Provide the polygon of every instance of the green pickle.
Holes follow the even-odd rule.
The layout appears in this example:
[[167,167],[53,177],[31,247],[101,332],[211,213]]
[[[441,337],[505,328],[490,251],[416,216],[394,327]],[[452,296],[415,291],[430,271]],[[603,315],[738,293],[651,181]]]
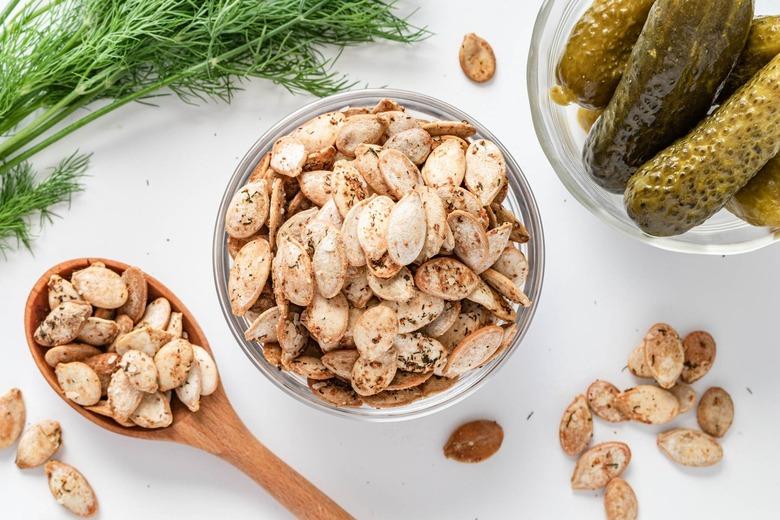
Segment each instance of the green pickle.
[[[629,215],[644,232],[655,236],[671,236],[681,234],[702,223],[717,212],[771,160],[780,153],[780,55],[776,57],[688,135],[661,152],[646,164],[630,179],[625,194],[625,205]],[[772,197],[769,192],[760,197]]]
[[620,80],[633,47],[642,30],[649,11],[655,0],[595,0],[592,4],[577,22],[572,30],[564,52],[557,66],[556,72],[559,85],[552,93],[553,100],[560,104],[575,102],[586,108],[597,109],[606,107],[610,100]]
[[780,157],[775,157],[743,188],[727,203],[726,208],[738,217],[752,225],[757,226],[780,227]]
[[622,78],[609,104],[588,135],[583,154],[586,170],[599,185],[612,192],[623,193],[629,179],[644,163],[695,127],[708,113],[719,89],[736,62],[747,39],[753,16],[753,0],[656,0],[630,57]]
[[754,19],[746,45],[737,63],[729,76],[719,97],[720,99],[725,100],[744,84],[776,56],[780,53],[780,16],[762,16]]

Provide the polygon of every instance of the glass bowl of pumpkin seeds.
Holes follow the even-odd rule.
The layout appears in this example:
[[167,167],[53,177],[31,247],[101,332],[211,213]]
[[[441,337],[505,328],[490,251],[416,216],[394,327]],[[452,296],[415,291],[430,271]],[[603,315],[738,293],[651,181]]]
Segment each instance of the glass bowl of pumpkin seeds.
[[260,372],[284,392],[312,407],[337,415],[371,421],[396,421],[424,416],[452,405],[472,394],[505,364],[527,334],[539,302],[544,270],[544,238],[538,208],[524,173],[501,143],[483,126],[454,106],[421,94],[393,89],[373,89],[338,94],[312,103],[291,114],[268,130],[242,158],[227,186],[218,211],[213,240],[214,279],[224,317],[239,346]]

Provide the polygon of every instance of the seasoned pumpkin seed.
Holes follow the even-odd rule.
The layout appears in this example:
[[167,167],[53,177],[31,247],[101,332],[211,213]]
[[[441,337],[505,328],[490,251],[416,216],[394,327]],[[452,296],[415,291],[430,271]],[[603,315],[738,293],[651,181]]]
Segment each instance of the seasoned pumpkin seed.
[[76,290],[85,301],[97,307],[107,309],[115,309],[120,307],[126,302],[128,295],[128,288],[120,275],[102,265],[93,264],[88,267],[74,272],[71,277],[71,282]]
[[279,282],[286,298],[293,304],[305,307],[311,303],[315,292],[314,288],[313,269],[310,257],[303,246],[299,243],[291,239],[285,239],[278,244],[275,261],[280,262],[280,273]]
[[149,326],[155,329],[164,330],[167,328],[171,313],[172,312],[170,303],[165,297],[158,297],[147,305],[144,313],[139,323],[139,327],[145,325]]
[[93,317],[89,317],[82,326],[79,332],[77,339],[81,342],[95,346],[102,346],[112,343],[119,333],[119,329],[116,323],[112,320],[104,319]]
[[596,380],[587,388],[587,399],[590,410],[599,417],[610,422],[621,422],[626,420],[627,418],[617,406],[615,401],[620,394],[618,388],[608,382],[600,380]]
[[427,335],[433,338],[437,338],[447,332],[455,323],[460,313],[461,307],[460,301],[445,301],[442,313],[434,320],[423,328],[423,332]]
[[478,220],[470,213],[460,210],[456,210],[449,214],[447,221],[454,236],[455,244],[454,252],[463,262],[473,270],[479,270],[488,257],[489,251],[489,244],[486,232]]
[[19,443],[17,448],[16,463],[17,467],[24,469],[36,467],[45,463],[59,448],[61,444],[61,427],[59,422],[51,420],[45,420],[31,426],[24,431],[19,439]]
[[645,362],[656,382],[663,388],[671,388],[676,382],[683,370],[684,353],[682,344],[676,331],[667,324],[660,323],[653,325],[643,339],[644,347]]
[[625,470],[631,461],[631,452],[628,446],[621,442],[606,442],[592,447],[581,455],[575,467],[571,480],[572,488],[576,490],[593,490],[603,488],[614,478],[619,477]]
[[71,283],[67,280],[56,274],[53,274],[50,278],[47,284],[48,292],[48,299],[49,309],[53,310],[65,301],[78,301],[82,298]]
[[664,424],[674,419],[679,413],[680,405],[675,395],[665,389],[650,385],[639,385],[621,393],[615,400],[616,405],[620,412],[630,419],[649,424]]
[[173,421],[173,416],[171,410],[169,401],[162,391],[151,394],[144,394],[142,399],[130,417],[131,421],[138,426],[149,429],[164,428],[170,426]]
[[593,422],[587,399],[584,395],[578,395],[566,409],[560,422],[559,431],[559,439],[561,447],[566,454],[570,455],[577,455],[586,449],[593,435]]
[[420,254],[426,241],[427,226],[425,212],[420,194],[415,190],[400,199],[393,208],[388,218],[386,232],[387,252],[391,260],[397,264],[403,266],[411,264]]
[[711,387],[703,394],[701,399],[697,408],[697,420],[700,427],[704,432],[715,437],[723,437],[730,427],[733,421],[734,413],[734,405],[731,396],[723,389],[719,387]]
[[697,396],[695,390],[690,386],[684,383],[679,382],[669,390],[678,400],[680,407],[679,414],[683,414],[692,409],[695,405]]
[[48,347],[68,344],[77,338],[82,326],[90,316],[92,312],[92,308],[89,304],[79,301],[65,301],[58,306],[47,315],[43,322],[39,324],[34,333],[34,340],[40,345]]
[[[421,127],[425,130],[432,136],[455,136],[462,139],[466,139],[472,136],[476,133],[476,128],[466,121],[448,121],[440,120],[422,124]],[[460,183],[454,184],[459,185]]]
[[455,259],[446,257],[440,257],[426,262],[418,268],[415,274],[415,284],[422,291],[428,294],[451,301],[459,301],[471,294],[479,283],[476,274],[468,267]]
[[99,349],[90,345],[75,343],[71,343],[50,348],[45,353],[44,358],[48,365],[55,368],[60,363],[67,363],[75,361],[83,361],[90,357],[102,353]]
[[391,136],[383,145],[383,149],[395,149],[401,151],[412,162],[417,165],[423,164],[431,152],[432,144],[431,135],[426,131],[418,127],[414,127],[397,133]]
[[[238,316],[244,315],[259,297],[267,281],[271,266],[272,255],[269,243],[261,237],[246,244],[239,252],[230,270],[228,282],[228,291],[232,313]],[[285,239],[285,243],[290,242]]]
[[289,134],[303,144],[306,152],[311,153],[334,145],[339,127],[345,119],[344,113],[336,112],[329,112],[318,116],[308,121]]
[[446,355],[444,347],[436,340],[418,332],[399,334],[394,337],[393,344],[397,357],[398,368],[408,372],[423,373],[432,372],[434,366],[440,358]]
[[145,325],[119,337],[115,344],[117,354],[122,355],[129,350],[138,350],[152,356],[165,344],[173,339],[173,335],[166,331],[152,328],[151,326]]
[[201,346],[192,344],[194,357],[197,362],[198,369],[201,377],[201,387],[200,392],[201,396],[208,396],[215,392],[218,387],[219,381],[219,377],[217,367],[215,362],[211,355]]
[[351,379],[352,388],[361,396],[369,396],[378,394],[384,390],[389,386],[393,379],[397,370],[396,357],[395,352],[391,349],[375,359],[369,360],[361,355],[357,360],[352,368]]
[[416,289],[414,297],[405,302],[397,302],[387,301],[382,304],[395,311],[398,319],[398,333],[408,333],[422,328],[437,318],[444,311],[444,300],[438,297],[424,293]]
[[157,369],[153,358],[146,353],[136,350],[128,350],[121,358],[119,366],[125,373],[130,383],[138,390],[147,393],[152,393],[156,392],[158,387],[157,376]]
[[[157,370],[159,385],[159,391],[163,392],[174,389],[184,383],[193,364],[194,356],[192,346],[187,340],[180,338],[176,338],[161,347],[158,352],[154,355],[154,364]],[[127,374],[129,380],[131,374]]]
[[620,477],[611,479],[605,488],[604,501],[605,511],[607,520],[636,520],[638,516],[638,502],[635,493],[629,484]]
[[395,204],[388,196],[379,196],[370,200],[360,214],[357,223],[357,238],[367,260],[377,260],[381,259],[387,250],[387,231],[389,220]]
[[714,363],[716,355],[716,344],[714,339],[709,333],[702,331],[696,331],[687,335],[683,340],[684,360],[684,366],[681,375],[681,379],[687,383],[692,383],[700,379],[708,373]]
[[353,340],[358,351],[362,357],[369,361],[383,357],[392,348],[394,340],[399,331],[399,324],[396,312],[385,305],[378,305],[365,311],[355,323],[353,333]]
[[247,238],[257,233],[265,223],[268,215],[269,207],[269,196],[267,184],[264,179],[244,185],[232,198],[225,215],[225,230],[228,235],[238,239]]
[[96,404],[100,399],[102,393],[100,381],[97,375],[93,369],[83,362],[76,361],[68,363],[59,363],[55,368],[55,373],[61,390],[65,396],[72,401],[83,406],[88,406]]
[[421,175],[416,165],[400,151],[393,149],[383,149],[379,154],[379,160],[378,164],[380,172],[387,188],[388,193],[397,200],[414,190],[415,187],[423,183]]
[[358,170],[351,161],[340,160],[335,163],[331,178],[332,192],[333,199],[342,217],[346,216],[350,209],[360,201],[366,199],[369,195],[368,186]]
[[356,149],[360,144],[377,144],[383,137],[385,130],[385,126],[374,113],[373,114],[357,115],[349,117],[341,124],[338,130],[335,144],[338,150],[349,157],[354,157]]
[[316,248],[312,260],[312,267],[315,281],[319,294],[326,298],[334,298],[342,289],[346,279],[347,261],[344,240],[341,232],[334,228],[329,228],[325,235]]
[[303,324],[307,329],[312,337],[326,344],[337,343],[343,336],[347,330],[349,315],[349,306],[346,297],[340,293],[331,298],[325,298],[318,293],[314,295],[313,301],[301,318]]
[[331,182],[332,172],[325,170],[314,170],[302,173],[298,178],[300,189],[303,194],[316,205],[320,207],[326,203],[332,192]]
[[359,395],[355,392],[351,386],[335,378],[325,381],[321,381],[309,380],[309,386],[313,394],[325,401],[336,406],[351,407],[357,407],[362,406],[363,402]]
[[350,267],[347,271],[346,279],[344,287],[342,291],[349,301],[351,306],[360,309],[364,308],[373,295],[373,293],[368,283],[368,270],[364,267],[360,267],[356,268]]
[[303,142],[295,137],[290,136],[286,136],[277,140],[274,144],[271,155],[270,166],[276,173],[290,177],[297,177],[301,172],[308,155],[307,149]]
[[490,325],[479,329],[470,334],[460,341],[449,354],[447,364],[444,369],[445,375],[449,377],[458,376],[478,366],[492,355],[499,346],[503,336],[503,330],[500,326]]
[[447,458],[466,463],[479,463],[493,456],[501,447],[504,436],[502,427],[496,421],[478,420],[461,425],[449,437],[444,447],[444,454]]
[[328,352],[322,355],[321,360],[324,366],[336,376],[344,380],[350,380],[352,368],[360,355],[358,351],[354,349],[340,349]]
[[379,278],[369,273],[367,276],[368,284],[374,294],[384,300],[403,302],[407,301],[414,297],[415,293],[415,283],[411,273],[408,268],[402,267],[400,271],[392,277],[385,279]]
[[492,79],[495,74],[496,68],[496,59],[492,48],[488,42],[474,33],[469,33],[465,35],[460,47],[459,56],[460,65],[463,71],[468,78],[478,83],[486,82]]
[[21,433],[25,424],[26,414],[26,410],[24,401],[21,390],[17,388],[13,388],[0,396],[0,449],[6,448],[15,442]]
[[482,139],[472,143],[466,153],[466,169],[464,180],[466,186],[480,201],[483,206],[487,206],[492,202],[507,183],[506,168],[505,160],[501,151],[493,142]]
[[697,467],[703,467],[715,465],[723,458],[723,449],[715,439],[703,432],[689,429],[678,428],[658,434],[657,441],[658,448],[673,461],[686,466]]
[[98,508],[98,502],[93,490],[84,476],[73,467],[58,461],[49,461],[44,468],[44,472],[47,478],[50,491],[52,495],[59,504],[78,516],[86,517],[94,515]]

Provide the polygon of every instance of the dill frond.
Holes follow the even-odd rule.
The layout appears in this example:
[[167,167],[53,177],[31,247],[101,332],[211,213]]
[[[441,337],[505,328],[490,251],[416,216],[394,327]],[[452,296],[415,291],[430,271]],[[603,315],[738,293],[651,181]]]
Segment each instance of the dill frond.
[[70,202],[71,195],[82,190],[80,179],[86,171],[89,161],[89,155],[75,153],[60,162],[44,180],[37,182],[35,172],[30,162],[24,162],[10,170],[0,178],[0,252],[4,252],[11,247],[23,246],[29,249],[31,244],[30,220],[37,216],[41,225],[53,218],[52,207],[63,202]]
[[[18,210],[7,208],[5,200],[14,200],[16,191],[29,188],[24,179],[33,176],[25,162],[38,152],[94,120],[130,102],[146,100],[168,90],[189,104],[213,99],[229,102],[236,91],[247,78],[261,78],[280,84],[292,92],[307,92],[317,96],[326,96],[355,86],[351,80],[333,70],[334,61],[323,51],[328,47],[340,48],[378,40],[412,43],[429,36],[426,29],[413,26],[407,19],[395,15],[395,1],[370,0],[12,0],[0,13],[0,172],[7,197],[0,201],[0,215],[14,215]],[[14,235],[21,244],[27,244],[30,236],[24,231],[0,231],[0,242]],[[79,110],[102,99],[101,107],[83,112]],[[73,114],[84,114],[67,124],[62,123]]]

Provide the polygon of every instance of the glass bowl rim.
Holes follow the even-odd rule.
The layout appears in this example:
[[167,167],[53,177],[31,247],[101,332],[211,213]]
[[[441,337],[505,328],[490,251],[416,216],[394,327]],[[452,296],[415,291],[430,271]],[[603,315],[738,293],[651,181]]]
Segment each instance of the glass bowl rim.
[[701,255],[732,255],[750,253],[772,245],[780,241],[780,232],[774,232],[770,235],[746,241],[727,244],[696,244],[673,237],[656,237],[645,233],[636,226],[626,221],[621,220],[602,207],[580,188],[568,172],[566,167],[559,158],[552,144],[557,138],[551,126],[545,119],[542,106],[538,101],[542,95],[548,95],[539,91],[539,79],[542,56],[538,48],[543,38],[543,34],[548,30],[553,6],[562,2],[569,2],[573,0],[544,0],[538,12],[533,28],[527,61],[526,81],[533,126],[538,140],[554,172],[569,193],[583,206],[600,220],[634,239],[662,250],[678,253]]
[[[423,417],[445,409],[467,398],[482,386],[510,357],[525,337],[533,321],[540,301],[545,269],[545,249],[543,228],[537,203],[525,174],[505,147],[486,127],[458,108],[433,97],[407,90],[383,88],[350,91],[315,100],[292,112],[273,125],[253,143],[234,169],[220,201],[212,242],[212,255],[214,282],[223,317],[243,352],[261,373],[285,394],[310,407],[336,416],[369,422],[396,422]],[[303,118],[307,119],[332,109],[333,104],[343,107],[384,97],[420,104],[450,115],[460,120],[468,120],[483,137],[494,142],[505,155],[511,193],[526,206],[528,215],[523,214],[523,222],[531,233],[534,259],[534,265],[525,290],[534,303],[530,308],[523,309],[525,327],[519,328],[511,345],[497,358],[478,370],[482,370],[474,380],[454,394],[449,393],[457,385],[419,401],[431,401],[430,406],[406,412],[406,406],[382,409],[383,414],[360,413],[363,408],[335,407],[312,396],[303,396],[273,374],[277,370],[258,358],[258,348],[253,348],[243,337],[243,331],[237,327],[238,318],[232,315],[227,295],[226,284],[227,249],[225,245],[224,212],[235,191],[258,159],[262,151],[274,142],[290,124]]]

